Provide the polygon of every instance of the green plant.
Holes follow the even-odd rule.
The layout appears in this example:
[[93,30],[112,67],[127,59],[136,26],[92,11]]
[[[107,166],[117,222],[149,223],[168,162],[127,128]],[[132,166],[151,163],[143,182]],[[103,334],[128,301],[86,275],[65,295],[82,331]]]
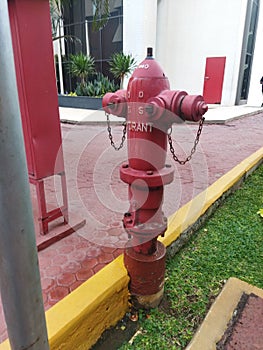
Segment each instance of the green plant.
[[131,54],[125,54],[122,52],[117,52],[119,53],[114,53],[111,57],[109,64],[110,66],[110,71],[114,76],[116,78],[120,79],[120,87],[123,88],[123,83],[124,77],[132,72],[136,65],[136,61],[135,60],[132,56]]
[[110,16],[110,11],[109,0],[92,0],[92,3],[95,9],[92,25],[92,29],[95,31],[101,30],[107,23]]
[[78,84],[76,90],[76,94],[79,96],[83,96],[100,97],[104,96],[107,92],[112,92],[117,91],[119,87],[114,81],[110,81],[108,77],[104,76],[102,73],[98,73],[96,78],[92,81],[84,84]]
[[71,55],[70,54],[68,68],[69,66],[69,72],[74,76],[78,78],[80,78],[80,85],[85,86],[87,77],[91,75],[95,72],[95,63],[94,58],[88,55],[85,55],[81,52],[75,55]]
[[75,92],[77,96],[88,96],[87,83],[82,84],[78,83],[76,88]]

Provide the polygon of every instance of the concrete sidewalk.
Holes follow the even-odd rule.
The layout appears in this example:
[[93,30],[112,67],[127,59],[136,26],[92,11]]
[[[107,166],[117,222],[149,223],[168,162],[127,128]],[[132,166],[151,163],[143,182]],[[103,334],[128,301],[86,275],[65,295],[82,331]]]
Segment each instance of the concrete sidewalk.
[[[119,180],[119,166],[128,157],[125,147],[118,153],[112,149],[108,138],[104,112],[60,108],[61,120],[67,120],[76,125],[62,123],[63,145],[70,209],[86,221],[86,225],[76,232],[40,252],[39,259],[44,305],[48,311],[49,333],[56,344],[61,341],[61,337],[71,319],[82,322],[93,315],[93,317],[82,334],[94,341],[101,331],[120,315],[117,304],[112,304],[110,308],[98,308],[103,315],[99,320],[101,328],[95,332],[97,312],[89,303],[93,301],[98,307],[97,294],[101,292],[100,301],[103,295],[118,296],[116,303],[122,302],[122,313],[127,303],[127,275],[123,268],[120,255],[127,240],[127,235],[122,226],[123,213],[128,209],[127,192],[127,185]],[[208,193],[214,194],[216,188],[218,193],[224,193],[226,186],[223,177],[234,168],[241,169],[240,164],[260,150],[257,160],[261,158],[261,149],[263,145],[263,112],[261,108],[244,106],[211,108],[209,110],[197,150],[191,161],[184,166],[176,166],[174,183],[165,186],[163,210],[166,216],[170,217],[184,209],[183,221],[175,220],[178,227],[170,226],[171,233],[166,239],[168,244],[177,237],[173,232],[187,226],[193,213],[197,215],[206,204]],[[193,145],[197,128],[196,123],[182,124],[175,126],[172,134],[178,153],[188,154]],[[54,181],[47,184],[47,197],[50,202],[59,200],[56,185]],[[2,306],[0,302],[0,341],[6,339],[7,335]],[[114,124],[113,129],[114,135],[118,140],[121,136],[122,126]],[[112,273],[118,280],[113,287],[108,285],[113,278]],[[65,338],[69,345],[62,350],[72,349],[69,339]],[[172,163],[172,157],[168,151],[167,161]],[[76,330],[80,325],[70,325]],[[9,349],[5,344],[0,349]],[[119,295],[123,287],[123,298]],[[114,269],[110,263],[114,260]],[[50,347],[55,350],[60,347]],[[81,308],[85,304],[85,311]],[[186,204],[188,209],[184,212]]]
[[[250,115],[256,114],[263,111],[263,108],[256,106],[250,106],[246,105],[234,106],[209,105],[209,110],[205,115],[205,119],[207,123],[223,123],[228,122],[235,119]],[[103,110],[94,110],[80,109],[60,107],[59,106],[60,118],[62,122],[75,123],[101,123],[106,122],[105,114]],[[109,119],[113,122],[119,122],[119,123],[125,119],[111,115]]]

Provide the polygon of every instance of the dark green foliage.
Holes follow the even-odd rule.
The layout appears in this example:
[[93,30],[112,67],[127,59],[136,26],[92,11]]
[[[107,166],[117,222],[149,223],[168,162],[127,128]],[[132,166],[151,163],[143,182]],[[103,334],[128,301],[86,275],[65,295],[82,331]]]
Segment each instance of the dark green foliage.
[[110,81],[109,78],[100,73],[98,73],[96,78],[92,81],[84,84],[85,85],[79,84],[78,83],[76,90],[76,94],[79,96],[83,96],[100,97],[104,96],[107,92],[112,92],[117,91],[119,87],[114,81]]
[[101,30],[107,23],[110,16],[110,11],[109,0],[92,0],[92,2],[95,8],[95,11],[92,25],[92,29],[95,31]]

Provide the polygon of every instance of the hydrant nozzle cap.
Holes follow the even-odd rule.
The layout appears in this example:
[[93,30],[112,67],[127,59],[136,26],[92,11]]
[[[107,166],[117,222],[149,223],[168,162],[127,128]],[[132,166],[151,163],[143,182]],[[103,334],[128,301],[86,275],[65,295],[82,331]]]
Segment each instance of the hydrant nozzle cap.
[[208,110],[208,106],[205,102],[201,102],[199,105],[199,111],[201,115],[204,115]]
[[147,58],[152,58],[153,56],[153,48],[152,47],[148,47],[147,50]]

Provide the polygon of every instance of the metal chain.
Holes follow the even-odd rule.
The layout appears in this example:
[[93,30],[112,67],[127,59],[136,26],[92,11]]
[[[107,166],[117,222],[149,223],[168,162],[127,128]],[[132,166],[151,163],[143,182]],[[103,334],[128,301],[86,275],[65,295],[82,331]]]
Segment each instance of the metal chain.
[[107,113],[105,113],[107,120],[107,128],[110,141],[112,147],[117,151],[118,151],[123,147],[126,137],[127,125],[125,121],[123,124],[123,132],[120,144],[118,145],[120,146],[116,146],[115,142],[113,140],[112,130],[110,124],[109,114]]
[[194,142],[194,145],[190,153],[186,159],[184,160],[180,160],[175,154],[175,149],[174,149],[171,135],[172,129],[171,131],[168,135],[168,140],[170,147],[170,149],[173,159],[181,165],[183,165],[190,161],[192,157],[196,150],[197,146],[199,142],[200,137],[202,130],[205,118],[204,117],[200,120],[199,125],[199,127],[197,133],[196,138]]

